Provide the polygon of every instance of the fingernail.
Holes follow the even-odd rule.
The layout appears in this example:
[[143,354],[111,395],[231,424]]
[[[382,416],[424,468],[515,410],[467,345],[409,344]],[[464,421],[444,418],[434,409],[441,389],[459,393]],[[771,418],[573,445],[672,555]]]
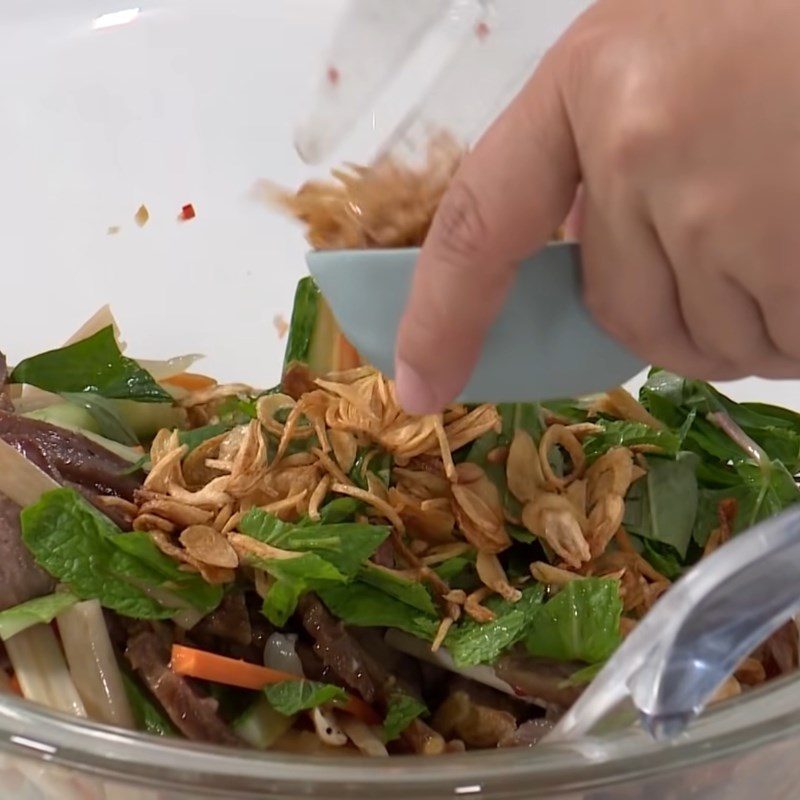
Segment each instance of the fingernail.
[[401,406],[407,413],[419,415],[433,413],[440,411],[436,394],[429,381],[424,378],[410,365],[401,359],[397,359],[395,374],[397,396]]

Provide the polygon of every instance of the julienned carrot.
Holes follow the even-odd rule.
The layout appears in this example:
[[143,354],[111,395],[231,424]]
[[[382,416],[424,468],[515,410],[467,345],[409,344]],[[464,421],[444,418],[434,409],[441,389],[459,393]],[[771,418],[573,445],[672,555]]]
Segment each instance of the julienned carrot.
[[[173,644],[170,668],[179,675],[254,690],[260,690],[269,685],[291,680],[302,680],[298,676],[277,670],[185,646]],[[367,724],[377,724],[380,720],[376,713],[367,703],[349,694],[347,703],[341,706],[342,710],[359,718]]]
[[190,391],[196,391],[207,388],[215,384],[214,379],[204,375],[186,372],[163,379],[163,383]]

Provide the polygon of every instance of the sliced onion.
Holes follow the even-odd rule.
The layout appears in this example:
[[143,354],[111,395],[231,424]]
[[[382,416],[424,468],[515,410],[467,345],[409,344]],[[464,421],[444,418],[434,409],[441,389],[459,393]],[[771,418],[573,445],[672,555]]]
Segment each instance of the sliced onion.
[[18,452],[15,448],[0,439],[0,492],[20,506],[26,507],[37,502],[44,493],[51,490],[60,488],[59,484],[34,464]]
[[125,344],[120,341],[120,330],[114,317],[109,305],[104,305],[71,336],[63,346],[67,346],[86,339],[90,337],[109,326],[113,327],[114,336],[121,351],[124,352],[125,348]]
[[304,678],[302,663],[296,651],[297,634],[272,633],[265,646],[264,655],[264,663],[267,667]]

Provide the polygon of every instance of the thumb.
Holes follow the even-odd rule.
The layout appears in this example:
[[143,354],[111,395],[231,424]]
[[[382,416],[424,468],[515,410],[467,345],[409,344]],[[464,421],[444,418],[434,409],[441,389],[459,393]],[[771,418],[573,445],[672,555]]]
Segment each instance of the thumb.
[[579,166],[573,138],[558,83],[559,57],[554,49],[545,59],[525,87],[465,158],[439,206],[416,267],[410,298],[401,322],[396,357],[396,380],[399,401],[408,412],[420,414],[437,412],[462,391],[478,359],[484,339],[513,282],[518,261],[545,246],[568,213],[579,181]]

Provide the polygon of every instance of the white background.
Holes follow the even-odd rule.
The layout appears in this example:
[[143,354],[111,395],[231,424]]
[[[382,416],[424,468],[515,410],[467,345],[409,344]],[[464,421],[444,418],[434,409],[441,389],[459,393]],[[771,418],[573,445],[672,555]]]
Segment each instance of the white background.
[[[103,303],[111,302],[133,355],[152,358],[197,351],[209,356],[204,369],[224,379],[242,379],[264,387],[276,381],[283,346],[272,323],[275,314],[289,315],[295,281],[304,271],[304,242],[298,228],[253,200],[249,193],[256,178],[267,178],[291,186],[321,172],[303,166],[293,149],[292,136],[317,74],[344,0],[78,0],[3,0],[0,12],[0,344],[12,360],[59,344]],[[393,102],[380,104],[339,156],[365,160],[391,125],[392,112],[414,99],[413,79]],[[749,381],[732,389],[738,397],[775,401],[800,407],[800,384]],[[140,5],[140,16],[130,25],[95,32],[91,23],[98,15]],[[176,219],[183,203],[194,203],[198,218],[180,225]],[[133,223],[134,212],[144,202],[152,218],[142,230]],[[122,226],[118,236],[107,235],[108,226]]]

